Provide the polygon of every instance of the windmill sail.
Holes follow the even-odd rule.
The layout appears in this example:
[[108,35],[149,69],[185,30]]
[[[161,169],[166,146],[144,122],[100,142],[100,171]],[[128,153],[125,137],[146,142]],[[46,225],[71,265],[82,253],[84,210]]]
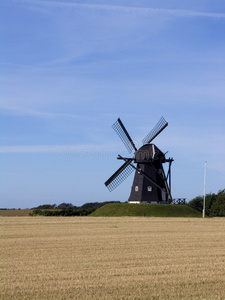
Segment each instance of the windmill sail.
[[125,180],[134,170],[134,169],[130,164],[131,160],[127,161],[105,182],[106,187],[111,191],[113,190]]
[[115,131],[119,136],[130,154],[133,150],[137,151],[136,147],[133,141],[130,136],[125,127],[119,117],[118,119],[112,126]]
[[145,144],[149,143],[160,133],[168,126],[168,124],[164,118],[162,117],[161,117],[157,124],[155,126],[143,140],[143,144]]

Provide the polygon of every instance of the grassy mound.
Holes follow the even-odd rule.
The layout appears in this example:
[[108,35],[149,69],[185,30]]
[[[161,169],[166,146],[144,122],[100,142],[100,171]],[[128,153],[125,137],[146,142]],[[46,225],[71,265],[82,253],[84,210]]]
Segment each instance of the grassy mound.
[[136,216],[157,217],[201,217],[201,213],[195,209],[187,205],[179,205],[157,204],[139,204],[119,203],[115,203],[111,204],[108,204],[101,207],[92,213],[91,216],[110,216],[114,217],[123,216]]

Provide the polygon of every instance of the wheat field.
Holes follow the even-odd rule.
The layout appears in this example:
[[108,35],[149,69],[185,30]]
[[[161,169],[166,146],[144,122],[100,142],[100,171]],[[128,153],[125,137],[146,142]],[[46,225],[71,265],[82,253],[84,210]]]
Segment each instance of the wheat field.
[[152,218],[134,217],[105,218],[101,217],[3,217],[0,219],[1,229],[1,299],[8,300],[33,299],[43,300],[92,299],[225,299],[225,219]]

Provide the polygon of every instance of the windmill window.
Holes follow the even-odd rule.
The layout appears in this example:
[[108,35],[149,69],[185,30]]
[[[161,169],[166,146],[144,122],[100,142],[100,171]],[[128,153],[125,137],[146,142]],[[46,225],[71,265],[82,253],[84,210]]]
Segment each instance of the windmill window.
[[138,192],[138,186],[135,186],[135,192]]
[[148,192],[151,192],[152,190],[152,186],[148,186],[147,189]]

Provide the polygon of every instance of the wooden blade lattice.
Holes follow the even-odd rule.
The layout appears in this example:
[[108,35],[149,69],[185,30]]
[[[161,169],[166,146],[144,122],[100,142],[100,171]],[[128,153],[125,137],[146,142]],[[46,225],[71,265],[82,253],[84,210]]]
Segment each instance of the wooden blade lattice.
[[130,154],[133,150],[137,151],[137,150],[134,143],[131,138],[125,127],[120,119],[118,117],[118,119],[112,126],[115,131],[119,136],[127,149]]
[[164,128],[168,126],[168,124],[164,118],[162,117],[161,117],[157,124],[155,126],[143,140],[143,144],[150,143],[158,134],[164,130]]
[[134,170],[134,168],[130,165],[130,161],[127,161],[105,182],[105,184],[111,193],[112,189],[113,190],[125,180]]

